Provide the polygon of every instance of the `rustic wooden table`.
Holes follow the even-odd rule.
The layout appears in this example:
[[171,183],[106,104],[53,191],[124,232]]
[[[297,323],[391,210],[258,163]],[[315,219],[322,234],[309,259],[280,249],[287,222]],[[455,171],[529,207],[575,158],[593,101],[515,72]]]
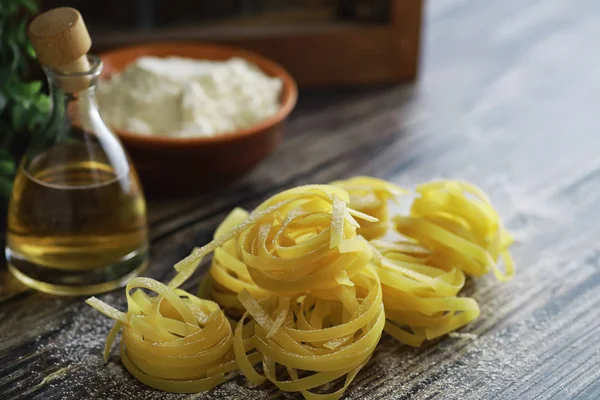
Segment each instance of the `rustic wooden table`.
[[[149,275],[162,280],[172,275],[172,265],[197,245],[207,242],[227,211],[237,205],[250,208],[278,190],[306,183],[321,183],[357,174],[375,175],[408,186],[437,177],[469,179],[486,190],[519,240],[512,251],[519,267],[514,281],[503,285],[490,278],[470,282],[466,290],[482,307],[482,316],[461,332],[474,334],[447,337],[415,351],[384,336],[374,357],[347,392],[347,398],[443,399],[600,398],[600,250],[597,239],[600,233],[600,115],[598,101],[600,94],[600,3],[596,0],[501,0],[430,0],[427,11],[423,72],[419,83],[413,86],[368,88],[303,93],[286,138],[276,153],[244,180],[226,189],[192,199],[151,205],[152,259]],[[115,353],[105,367],[101,360],[101,348],[111,322],[83,304],[83,299],[59,299],[21,290],[4,275],[0,308],[0,397],[20,399],[134,399],[232,398],[259,399],[279,396],[273,385],[252,389],[239,377],[210,392],[191,396],[165,394],[142,386],[125,371]],[[124,307],[123,291],[101,296],[105,301]]]

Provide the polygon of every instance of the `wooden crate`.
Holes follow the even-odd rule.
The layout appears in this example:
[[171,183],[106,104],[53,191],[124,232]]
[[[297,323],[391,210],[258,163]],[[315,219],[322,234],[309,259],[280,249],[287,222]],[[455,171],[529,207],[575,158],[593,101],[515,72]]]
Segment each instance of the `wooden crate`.
[[420,43],[422,24],[423,0],[389,0],[389,15],[385,23],[368,23],[337,21],[329,15],[321,15],[317,12],[273,13],[231,20],[225,23],[213,24],[195,24],[135,31],[112,30],[92,31],[95,52],[123,46],[152,41],[203,41],[243,47],[271,58],[283,65],[295,78],[300,86],[358,85],[370,83],[414,81],[417,77],[419,66]]

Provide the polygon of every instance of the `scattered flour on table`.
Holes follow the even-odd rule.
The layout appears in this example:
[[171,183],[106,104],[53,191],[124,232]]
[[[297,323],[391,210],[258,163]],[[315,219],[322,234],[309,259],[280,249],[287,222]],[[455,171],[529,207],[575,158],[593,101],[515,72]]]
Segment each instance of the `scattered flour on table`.
[[450,337],[456,339],[463,339],[474,340],[478,338],[478,335],[471,333],[451,332],[447,335]]

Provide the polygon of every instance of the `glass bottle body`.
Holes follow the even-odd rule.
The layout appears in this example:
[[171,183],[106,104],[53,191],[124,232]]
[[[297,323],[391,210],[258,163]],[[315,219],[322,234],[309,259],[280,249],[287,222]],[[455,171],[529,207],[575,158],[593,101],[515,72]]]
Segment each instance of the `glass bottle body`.
[[[130,278],[138,274],[147,265],[148,247],[145,200],[137,175],[118,139],[106,126],[99,115],[94,92],[97,78],[102,66],[98,59],[91,58],[91,71],[75,74],[61,74],[51,70],[46,70],[51,89],[53,108],[48,124],[33,140],[21,163],[14,185],[8,214],[6,255],[10,271],[26,285],[45,292],[64,295],[85,295],[107,291],[123,285]],[[70,89],[81,87],[83,81],[85,89],[75,92]]]

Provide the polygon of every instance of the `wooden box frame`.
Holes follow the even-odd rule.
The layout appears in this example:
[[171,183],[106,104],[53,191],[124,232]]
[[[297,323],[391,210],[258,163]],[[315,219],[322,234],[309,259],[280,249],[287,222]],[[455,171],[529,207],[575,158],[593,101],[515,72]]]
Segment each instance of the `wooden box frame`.
[[423,6],[423,0],[390,0],[390,21],[387,25],[335,23],[325,26],[285,26],[238,26],[168,29],[131,34],[113,33],[94,35],[94,51],[98,52],[112,48],[150,41],[192,40],[226,44],[246,48],[277,61],[291,73],[301,87],[339,85],[354,85],[371,83],[412,81],[417,78],[419,67]]

